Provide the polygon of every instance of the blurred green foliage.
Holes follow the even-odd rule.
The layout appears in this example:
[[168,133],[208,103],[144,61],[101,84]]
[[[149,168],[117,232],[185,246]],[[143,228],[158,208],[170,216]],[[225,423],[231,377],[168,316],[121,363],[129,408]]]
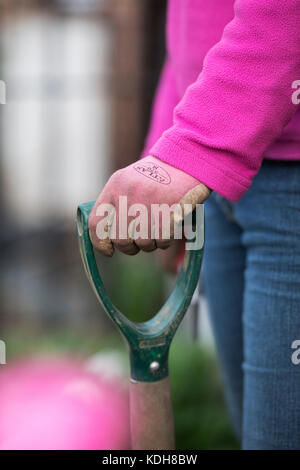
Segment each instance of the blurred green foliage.
[[178,449],[198,450],[205,449],[238,449],[238,445],[230,425],[225,407],[216,356],[213,350],[198,343],[187,341],[183,342],[176,338],[170,350],[170,373],[173,402],[175,414],[176,445]]
[[77,330],[59,330],[50,334],[44,333],[33,333],[29,331],[19,331],[7,331],[4,337],[7,347],[7,364],[16,359],[24,359],[36,355],[69,355],[73,357],[84,358],[105,349],[120,349],[125,348],[122,338],[115,333],[109,335],[105,337],[100,337],[98,332],[89,330],[89,334],[85,330],[82,334]]
[[[172,343],[170,354],[170,374],[175,417],[176,441],[177,449],[237,449],[238,445],[234,437],[225,408],[216,357],[213,350],[198,343],[182,339],[180,332]],[[165,291],[166,284],[164,275],[152,255],[143,253],[133,258],[117,255],[108,261],[102,258],[99,263],[105,286],[114,303],[133,321],[145,321],[158,311],[167,295]],[[67,329],[58,329],[51,332],[38,330],[34,332],[30,327],[7,332],[3,338],[6,342],[8,365],[13,358],[22,358],[35,354],[64,354],[84,358],[99,351],[118,350],[128,357],[127,349],[120,335],[112,328],[109,333],[101,327],[105,315],[99,308],[99,326],[88,324],[82,329],[71,327]],[[169,289],[173,286],[169,282]],[[94,295],[91,289],[90,296]]]
[[[175,419],[176,441],[177,449],[185,450],[218,449],[238,449],[238,445],[233,434],[228,418],[223,399],[222,388],[220,383],[218,365],[214,351],[195,342],[187,341],[177,337],[172,345],[170,353],[170,373]],[[108,336],[105,340],[95,336],[82,338],[78,333],[67,331],[61,331],[60,333],[49,336],[43,335],[37,337],[12,334],[6,338],[9,349],[8,363],[14,358],[23,358],[28,355],[48,353],[63,354],[82,357],[86,357],[100,350],[105,351],[115,349],[127,356],[127,350],[120,336],[115,334]]]
[[103,273],[103,279],[109,294],[114,303],[130,320],[140,322],[150,319],[161,307],[165,296],[164,291],[164,276],[163,272],[156,261],[154,256],[148,253],[141,253],[135,257],[127,257],[116,252],[116,254],[111,261],[111,268],[110,273]]

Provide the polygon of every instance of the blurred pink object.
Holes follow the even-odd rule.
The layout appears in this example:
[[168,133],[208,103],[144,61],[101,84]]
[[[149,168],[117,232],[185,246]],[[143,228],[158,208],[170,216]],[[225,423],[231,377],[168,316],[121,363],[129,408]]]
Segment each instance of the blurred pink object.
[[85,371],[79,362],[63,359],[38,359],[20,362],[10,366],[3,366],[0,370],[0,449],[33,450],[95,450],[99,449],[110,450],[120,450],[129,448],[129,419],[127,391],[120,380],[103,380],[95,374]]

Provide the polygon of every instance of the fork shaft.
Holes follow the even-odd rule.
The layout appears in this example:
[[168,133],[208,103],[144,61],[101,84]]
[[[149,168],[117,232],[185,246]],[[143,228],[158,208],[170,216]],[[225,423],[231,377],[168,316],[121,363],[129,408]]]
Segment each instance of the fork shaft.
[[169,376],[159,381],[151,382],[139,382],[131,381],[130,386],[130,415],[131,439],[132,449],[137,450],[175,450],[174,423]]

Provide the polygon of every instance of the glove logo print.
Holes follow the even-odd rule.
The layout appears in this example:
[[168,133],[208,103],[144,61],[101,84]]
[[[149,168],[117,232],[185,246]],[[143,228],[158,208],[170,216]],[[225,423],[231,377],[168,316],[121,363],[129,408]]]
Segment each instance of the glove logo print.
[[157,165],[151,162],[143,162],[137,164],[133,167],[136,171],[145,176],[161,184],[165,184],[166,185],[170,184],[171,180],[171,179],[169,175],[164,169]]

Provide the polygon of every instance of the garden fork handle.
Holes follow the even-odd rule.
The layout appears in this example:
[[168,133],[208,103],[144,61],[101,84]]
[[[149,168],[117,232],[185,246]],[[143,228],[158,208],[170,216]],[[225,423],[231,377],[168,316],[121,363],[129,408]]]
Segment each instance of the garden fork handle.
[[88,218],[95,202],[90,202],[79,205],[77,216],[77,222],[80,251],[87,276],[99,301],[103,306],[106,312],[126,339],[129,346],[131,369],[130,394],[130,404],[132,449],[137,450],[175,450],[174,423],[168,371],[168,360],[169,348],[176,331],[184,316],[189,305],[198,282],[203,253],[204,241],[204,221],[203,206],[196,207],[196,217],[200,215],[200,224],[196,225],[199,238],[198,243],[194,250],[186,252],[182,266],[175,285],[167,301],[157,314],[148,321],[141,323],[134,323],[121,313],[111,301],[106,291],[99,272],[88,230]]

